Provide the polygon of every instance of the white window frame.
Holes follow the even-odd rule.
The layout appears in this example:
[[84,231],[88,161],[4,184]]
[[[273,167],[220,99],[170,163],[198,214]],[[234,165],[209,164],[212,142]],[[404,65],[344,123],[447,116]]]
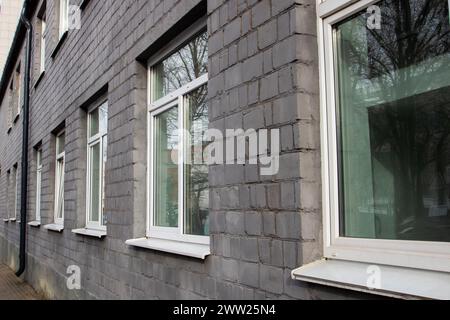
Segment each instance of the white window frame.
[[[106,101],[88,110],[87,133],[87,160],[86,193],[86,228],[101,231],[106,231],[106,226],[103,224],[104,220],[103,203],[104,205],[104,171],[105,169],[103,163],[103,143],[106,138],[107,140],[107,128],[102,132],[99,124],[99,131],[95,136],[90,137],[90,123],[92,115],[92,112],[100,108],[105,105],[108,109],[108,103]],[[99,197],[99,220],[98,222],[90,220],[91,212],[91,202],[90,198],[91,190],[91,181],[90,177],[91,171],[91,148],[98,144],[100,145],[100,163],[99,170],[100,168]]]
[[417,241],[369,239],[361,239],[341,237],[339,233],[339,201],[337,137],[336,122],[336,91],[334,60],[334,39],[332,26],[355,13],[381,0],[361,0],[354,4],[355,0],[328,0],[322,3],[318,3],[319,25],[319,55],[321,110],[322,169],[324,238],[324,258],[371,263],[446,272],[450,272],[450,243]]
[[42,167],[43,169],[42,160],[42,149],[43,148],[39,147],[36,152],[36,160],[37,158],[36,165],[36,192],[35,217],[35,221],[40,222],[41,220],[41,199],[42,177]]
[[[58,154],[58,145],[60,136],[66,133],[64,129],[57,134],[56,139],[56,150],[55,173],[55,190],[54,213],[54,223],[63,227],[64,223],[64,196],[65,190],[64,192],[65,169],[65,150]],[[58,209],[61,203],[62,201],[62,210],[61,219],[58,215]],[[63,185],[62,199],[61,200],[59,192],[61,182]],[[60,165],[62,168],[60,177],[58,174]],[[62,164],[61,163],[62,160]]]
[[14,201],[13,203],[14,209],[14,216],[10,217],[11,222],[12,221],[16,221],[18,215],[17,214],[18,206],[17,202],[18,198],[18,165],[17,163],[14,167],[14,177],[15,181],[13,197]]
[[6,221],[9,221],[10,216],[11,204],[11,170],[8,170],[6,180],[7,178],[6,191]]
[[21,90],[22,82],[21,71],[22,67],[20,62],[16,70],[17,82],[17,111],[16,116],[20,115],[21,111],[22,102],[21,95]]
[[40,44],[40,74],[41,74],[45,71],[45,67],[46,41],[46,20],[45,15],[40,19],[41,25]]
[[69,30],[69,10],[70,0],[59,0],[59,39],[61,39],[65,33]]
[[208,73],[204,74],[198,78],[161,98],[154,101],[153,82],[155,72],[153,67],[179,48],[180,44],[184,44],[197,35],[206,27],[205,22],[202,21],[194,25],[183,34],[173,41],[166,48],[161,51],[152,59],[148,61],[148,107],[147,111],[148,115],[148,144],[147,148],[148,152],[147,163],[148,163],[147,178],[147,212],[146,237],[192,243],[209,245],[210,241],[210,236],[189,235],[184,233],[184,218],[185,214],[184,201],[184,167],[183,162],[185,142],[186,137],[183,136],[183,130],[179,130],[178,160],[178,227],[174,228],[168,227],[160,227],[154,225],[154,201],[153,197],[154,175],[154,157],[153,153],[154,125],[155,117],[174,106],[178,106],[178,128],[184,128],[184,124],[186,104],[185,98],[189,93],[202,86],[208,84]]

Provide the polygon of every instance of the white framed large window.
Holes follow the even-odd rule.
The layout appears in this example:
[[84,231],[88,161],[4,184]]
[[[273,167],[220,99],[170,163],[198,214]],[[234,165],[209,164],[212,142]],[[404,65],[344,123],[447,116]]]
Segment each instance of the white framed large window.
[[188,32],[171,47],[166,49],[162,59],[149,61],[148,145],[148,204],[147,237],[203,244],[209,244],[209,212],[208,167],[200,161],[183,161],[183,159],[201,158],[205,144],[202,139],[204,131],[208,128],[208,110],[206,102],[208,77],[207,70],[208,57],[207,46],[207,35],[203,25]]
[[[450,272],[450,110],[450,30],[448,1],[433,1],[433,5],[421,0],[381,0],[341,1],[327,0],[318,10],[321,19],[319,29],[321,92],[321,130],[323,150],[323,189],[324,253],[327,258],[446,272]],[[408,11],[408,20],[404,15]]]
[[87,186],[86,205],[87,209],[86,226],[88,229],[101,230],[106,230],[104,215],[104,188],[105,168],[107,157],[107,139],[108,117],[108,105],[105,101],[104,103],[92,109],[88,112],[88,127],[87,156]]
[[56,225],[63,226],[64,224],[64,189],[65,167],[65,132],[64,130],[57,134],[56,139],[56,155],[55,178],[55,192],[54,215],[54,221]]

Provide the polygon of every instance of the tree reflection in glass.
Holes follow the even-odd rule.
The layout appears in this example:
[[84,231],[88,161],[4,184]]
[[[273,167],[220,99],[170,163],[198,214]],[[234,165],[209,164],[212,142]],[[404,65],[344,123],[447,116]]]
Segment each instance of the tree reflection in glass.
[[208,108],[206,102],[207,90],[207,86],[203,86],[189,94],[186,98],[187,109],[186,116],[186,129],[189,134],[187,145],[187,159],[189,159],[185,165],[185,233],[195,235],[208,235],[209,192],[208,185],[208,167],[203,160],[203,152],[207,145],[207,141],[204,141],[203,136],[204,132],[208,129]]
[[376,3],[382,12],[381,29],[368,29],[367,24],[366,9],[335,26],[338,93],[340,177],[341,192],[341,235],[351,237],[432,241],[450,241],[450,36],[450,27],[448,1],[436,0],[386,0]]
[[154,95],[153,99],[156,100],[160,98],[190,82],[207,73],[208,61],[208,50],[207,33],[205,32],[196,37],[183,47],[165,59],[154,67],[154,78],[153,89]]

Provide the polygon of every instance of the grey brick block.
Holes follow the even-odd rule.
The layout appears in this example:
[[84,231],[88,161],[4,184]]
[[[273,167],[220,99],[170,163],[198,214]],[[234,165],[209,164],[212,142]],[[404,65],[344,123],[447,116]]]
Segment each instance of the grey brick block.
[[258,242],[256,238],[242,238],[240,242],[241,244],[241,257],[244,261],[248,261],[255,262],[259,261]]
[[245,213],[245,230],[248,236],[249,235],[261,235],[262,231],[262,217],[260,213],[258,212],[249,212]]
[[224,44],[225,46],[236,40],[240,37],[241,33],[241,20],[240,18],[236,18],[227,25],[224,30]]
[[257,263],[240,262],[239,267],[239,283],[246,285],[251,287],[258,288],[259,284],[259,264]]
[[263,49],[273,44],[277,39],[277,21],[278,20],[274,19],[263,25],[258,28],[258,39],[259,49]]
[[293,212],[280,212],[276,214],[276,229],[277,233],[281,238],[290,239],[300,239],[300,217],[299,213]]
[[269,19],[270,19],[271,15],[270,1],[268,0],[263,0],[259,2],[252,8],[252,27],[256,27],[260,25]]
[[283,269],[264,265],[260,265],[260,287],[265,290],[272,293],[281,294],[283,291],[283,287],[284,283],[283,278]]
[[239,212],[227,212],[226,215],[226,229],[227,233],[235,235],[242,235],[245,233],[244,214]]
[[275,214],[271,212],[263,212],[262,216],[263,220],[263,229],[264,235],[269,236],[277,235],[276,234],[276,229],[275,218]]
[[275,72],[261,79],[261,90],[260,97],[262,101],[275,97],[279,92],[278,87],[278,74],[279,73]]

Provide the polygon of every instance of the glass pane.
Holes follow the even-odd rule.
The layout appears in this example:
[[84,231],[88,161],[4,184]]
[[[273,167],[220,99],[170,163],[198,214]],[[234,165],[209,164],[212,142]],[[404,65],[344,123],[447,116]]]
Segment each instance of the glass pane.
[[36,153],[36,162],[37,168],[40,168],[42,165],[42,151],[40,150],[39,149]]
[[154,141],[154,174],[155,178],[154,183],[154,197],[155,201],[154,208],[154,225],[162,227],[178,227],[178,164],[171,159],[177,159],[178,155],[178,144],[179,140],[178,131],[178,118],[179,120],[178,106],[171,108],[155,117],[154,126],[154,132],[155,136]]
[[64,152],[65,144],[65,133],[60,134],[62,135],[57,136],[56,144],[57,148],[57,154],[62,154],[60,153]]
[[367,27],[367,12],[363,10],[335,27],[337,50],[337,69],[340,140],[341,235],[349,237],[429,241],[450,241],[450,53],[450,35],[448,1],[398,0],[389,0],[376,3],[382,12],[381,29]]
[[99,108],[96,108],[96,109],[89,113],[89,137],[92,137],[99,133]]
[[207,145],[207,141],[203,141],[203,134],[208,128],[208,108],[206,103],[207,87],[203,86],[188,95],[186,99],[188,108],[187,110],[186,129],[190,134],[187,138],[187,154],[185,168],[185,206],[184,233],[194,235],[209,235],[209,200],[208,177],[208,167],[203,160],[203,152]]
[[98,111],[99,115],[98,114],[99,127],[99,131],[103,134],[105,134],[107,132],[108,124],[108,110],[107,105],[105,102],[103,105],[99,107]]
[[57,203],[56,201],[57,218],[61,219],[63,218],[64,208],[64,158],[58,160],[57,165],[58,182],[57,185]]
[[100,198],[99,200],[100,192],[100,143],[98,143],[90,147],[90,172],[89,176],[90,180],[90,206],[89,210],[90,214],[89,220],[93,222],[99,222],[99,216]]
[[105,206],[104,208],[105,203],[104,198],[105,200],[105,173],[107,158],[107,136],[104,136],[102,140],[102,145],[103,143],[102,150],[103,154],[102,177],[102,184],[101,189],[102,187],[101,194],[101,215],[102,215],[101,219],[103,219],[102,223],[100,224],[105,225],[106,225],[106,215],[104,214],[105,210]]
[[14,183],[13,200],[13,204],[14,212],[12,216],[13,218],[17,218],[17,213],[18,207],[17,202],[18,184],[18,169],[16,168],[14,168]]
[[36,210],[35,217],[36,221],[40,221],[40,215],[41,197],[41,176],[42,178],[41,170],[39,170],[37,171],[36,182]]
[[207,33],[205,32],[194,38],[186,45],[165,59],[154,67],[154,76],[153,83],[154,101],[177,89],[199,77],[207,72],[208,60],[207,37]]
[[40,53],[40,72],[43,72],[45,69],[45,40],[46,24],[45,20],[41,20],[41,34]]
[[69,0],[60,0],[60,28],[59,26],[60,37],[62,36],[64,32],[68,30],[69,7]]

